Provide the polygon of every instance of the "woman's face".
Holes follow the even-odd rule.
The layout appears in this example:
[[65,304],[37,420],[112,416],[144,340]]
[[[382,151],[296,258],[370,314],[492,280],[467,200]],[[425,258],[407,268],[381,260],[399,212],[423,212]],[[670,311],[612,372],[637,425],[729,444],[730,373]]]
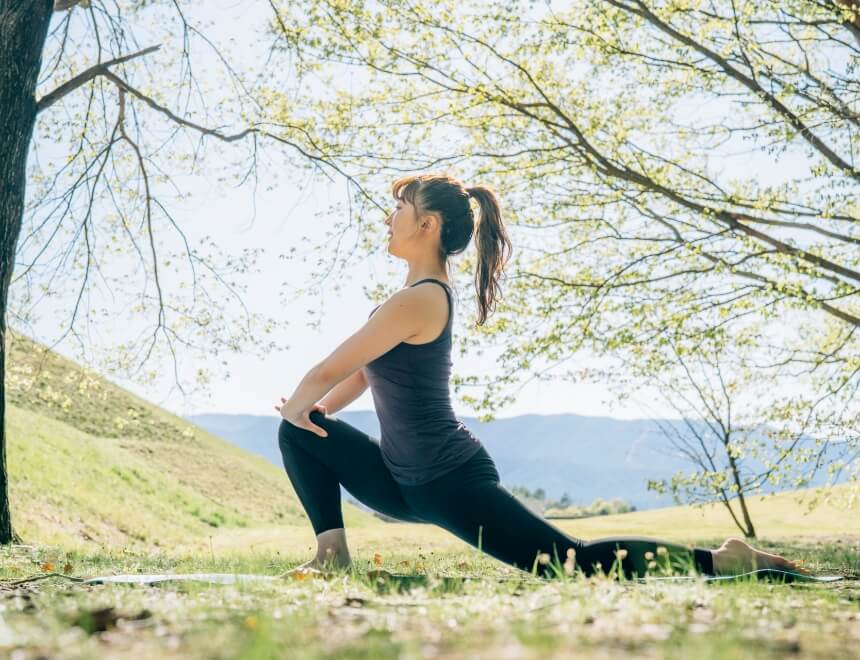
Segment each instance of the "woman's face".
[[415,207],[406,200],[395,200],[395,208],[385,221],[388,228],[388,248],[390,253],[399,244],[403,245],[416,231]]

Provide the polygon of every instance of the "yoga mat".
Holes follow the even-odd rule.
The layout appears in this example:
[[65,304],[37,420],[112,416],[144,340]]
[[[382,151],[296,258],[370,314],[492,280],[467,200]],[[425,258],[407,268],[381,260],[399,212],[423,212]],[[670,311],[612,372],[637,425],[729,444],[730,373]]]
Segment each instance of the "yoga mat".
[[245,582],[258,582],[276,580],[277,576],[242,574],[195,573],[197,574],[139,574],[104,576],[91,578],[84,581],[84,584],[150,584],[169,581],[195,581],[222,584],[233,584]]
[[[247,582],[267,582],[290,579],[278,576],[239,574],[196,573],[198,574],[137,574],[102,576],[80,581],[84,584],[134,584],[139,585],[173,581],[192,581],[219,584],[233,584]],[[394,582],[420,582],[425,584],[428,580],[428,576],[391,573],[375,570],[368,573],[368,577],[388,579]],[[481,578],[477,576],[440,576],[435,576],[439,580],[444,582],[457,581],[462,581],[468,578]],[[294,578],[298,580],[322,578],[327,580],[335,575],[331,573],[316,573],[304,578]]]
[[773,579],[777,581],[791,582],[796,581],[827,582],[832,582],[845,579],[845,577],[839,575],[821,576],[810,575],[788,571],[784,571],[777,569],[760,569],[740,574],[715,576],[666,576],[642,578],[636,578],[640,582],[647,582],[659,580],[697,580],[702,579],[706,581],[733,580],[750,576],[756,576],[757,579]]
[[[277,576],[242,574],[197,573],[195,574],[138,574],[95,577],[82,581],[86,584],[150,584],[169,581],[195,581],[222,584],[233,584],[245,582],[262,582],[283,579]],[[773,569],[758,569],[758,570],[734,575],[714,576],[674,576],[635,578],[639,582],[645,582],[669,580],[678,581],[704,580],[709,582],[731,580],[753,576],[759,579],[772,579],[783,582],[804,581],[829,583],[846,579],[839,575],[817,576]],[[378,571],[371,571],[370,577],[381,577],[401,581],[426,581],[428,576],[401,574]],[[436,576],[437,578],[450,580],[479,579],[487,579],[480,576]],[[506,581],[518,578],[498,578]]]

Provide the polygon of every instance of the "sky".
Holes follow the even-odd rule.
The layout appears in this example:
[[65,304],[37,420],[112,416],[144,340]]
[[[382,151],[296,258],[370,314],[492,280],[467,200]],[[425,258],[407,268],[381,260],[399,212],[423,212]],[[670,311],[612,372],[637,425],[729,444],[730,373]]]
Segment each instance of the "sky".
[[[260,263],[262,272],[244,280],[250,285],[244,301],[251,310],[265,311],[281,319],[279,340],[291,348],[261,359],[247,354],[222,356],[229,376],[212,383],[209,395],[182,396],[167,377],[149,388],[118,379],[120,385],[178,415],[221,412],[277,416],[274,406],[281,396],[289,396],[307,371],[363,324],[374,304],[363,291],[378,282],[400,287],[406,278],[406,263],[388,254],[384,246],[340,277],[341,291],[324,290],[295,300],[289,290],[308,280],[312,274],[301,261],[285,262],[277,256],[298,244],[301,233],[322,236],[338,218],[317,216],[336,198],[343,198],[346,186],[341,182],[302,187],[302,180],[285,174],[276,181],[262,181],[255,194],[250,187],[232,188],[206,177],[182,177],[180,185],[189,198],[172,203],[171,210],[191,240],[208,233],[219,245],[237,250],[243,247],[263,247],[266,251]],[[525,414],[550,414],[569,413],[625,419],[660,416],[674,418],[678,413],[661,402],[655,391],[637,390],[620,405],[606,387],[592,383],[547,382],[533,381],[522,389],[515,402],[495,413],[501,418]],[[223,20],[213,20],[211,34],[230,30],[246,57],[253,53],[254,29],[260,26],[259,3],[219,3],[207,4],[207,9],[220,14]],[[492,374],[493,352],[462,357],[454,350],[454,374]],[[49,302],[33,336],[38,340],[54,336],[57,315],[68,314],[72,301],[66,299]],[[732,174],[739,177],[756,173],[763,181],[770,170],[753,156],[739,159]],[[302,323],[305,309],[316,308],[323,317],[319,331]],[[457,274],[454,283],[462,296],[474,294],[470,275]],[[369,390],[349,406],[347,410],[373,410],[373,401]],[[471,416],[477,413],[452,394],[452,403],[458,416]],[[460,334],[469,320],[465,309],[456,311],[454,334]],[[204,65],[218,66],[211,56],[200,50]],[[72,351],[70,345],[60,345],[57,350],[68,356]],[[791,168],[791,160],[786,159],[782,166]]]

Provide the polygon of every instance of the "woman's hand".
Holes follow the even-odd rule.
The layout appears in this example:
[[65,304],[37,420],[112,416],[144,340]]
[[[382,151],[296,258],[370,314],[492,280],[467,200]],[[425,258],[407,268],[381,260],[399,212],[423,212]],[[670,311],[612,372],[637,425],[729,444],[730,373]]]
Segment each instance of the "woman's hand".
[[289,409],[288,401],[285,397],[281,397],[281,405],[275,405],[274,408],[280,412],[282,418],[299,428],[309,430],[322,437],[328,437],[328,433],[322,428],[318,426],[311,421],[309,416],[311,412],[315,410],[327,414],[326,406],[315,403],[311,409],[304,411],[294,411]]

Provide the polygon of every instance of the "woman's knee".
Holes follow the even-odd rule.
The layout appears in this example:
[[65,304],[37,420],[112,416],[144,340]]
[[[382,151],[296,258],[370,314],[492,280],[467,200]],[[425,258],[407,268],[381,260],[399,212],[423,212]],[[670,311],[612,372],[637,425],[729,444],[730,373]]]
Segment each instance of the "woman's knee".
[[[279,446],[283,452],[286,446],[294,442],[303,437],[307,440],[312,440],[320,437],[315,432],[301,428],[282,418],[278,431]],[[332,431],[328,423],[330,421],[335,421],[333,417],[328,417],[319,411],[313,410],[309,415],[311,421],[315,424],[325,429],[330,435],[326,438],[331,437]]]
[[282,419],[278,429],[278,435],[279,445],[282,451],[291,441],[294,437],[297,430],[300,429],[285,419]]

